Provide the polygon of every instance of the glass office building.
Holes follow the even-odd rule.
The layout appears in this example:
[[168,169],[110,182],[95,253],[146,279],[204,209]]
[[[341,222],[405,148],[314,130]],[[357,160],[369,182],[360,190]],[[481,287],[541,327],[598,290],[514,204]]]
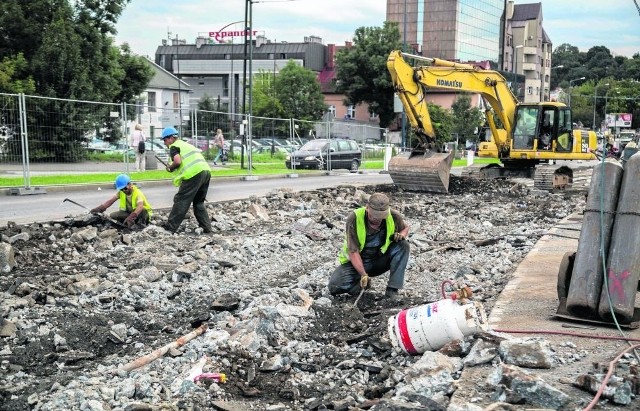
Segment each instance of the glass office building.
[[[422,55],[450,60],[469,61],[478,61],[487,60],[498,62],[500,51],[501,18],[505,9],[505,0],[387,0],[387,20],[398,22],[401,34],[407,33],[405,42],[418,50],[422,50]],[[407,22],[406,30],[403,22]]]

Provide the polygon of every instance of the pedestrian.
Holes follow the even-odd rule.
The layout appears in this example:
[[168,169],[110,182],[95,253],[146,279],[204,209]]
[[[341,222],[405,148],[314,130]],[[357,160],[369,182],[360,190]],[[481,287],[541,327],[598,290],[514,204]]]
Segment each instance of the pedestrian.
[[96,214],[103,213],[114,203],[119,200],[119,210],[110,214],[111,218],[130,227],[136,225],[144,227],[149,223],[152,213],[152,209],[143,192],[135,185],[131,181],[130,177],[125,174],[121,174],[116,177],[115,183],[115,187],[118,191],[104,203],[92,209],[90,212]]
[[328,288],[331,295],[346,293],[356,295],[363,289],[369,288],[371,284],[370,277],[377,277],[390,270],[389,278],[384,296],[396,301],[402,300],[397,291],[403,287],[406,266],[409,258],[410,247],[407,239],[409,228],[401,214],[395,210],[391,210],[389,206],[389,199],[384,193],[374,193],[370,197],[366,206],[355,210],[347,217],[344,243],[338,257],[340,263],[331,276],[328,284]]
[[180,188],[174,197],[173,205],[167,222],[164,228],[169,231],[175,233],[183,220],[192,202],[193,212],[198,223],[205,233],[212,232],[210,217],[204,204],[207,195],[211,174],[211,169],[199,149],[179,139],[177,130],[172,127],[166,127],[161,134],[164,143],[169,149],[169,164],[165,169],[170,172],[177,172],[172,183]]
[[217,129],[217,132],[215,137],[214,138],[214,143],[215,145],[218,149],[216,157],[214,159],[213,164],[216,165],[218,160],[222,160],[222,165],[226,165],[226,159],[224,155],[224,143],[225,141],[221,129]]
[[133,131],[131,139],[131,147],[135,153],[135,165],[136,171],[145,171],[146,167],[145,144],[146,138],[142,130],[142,125],[136,124]]

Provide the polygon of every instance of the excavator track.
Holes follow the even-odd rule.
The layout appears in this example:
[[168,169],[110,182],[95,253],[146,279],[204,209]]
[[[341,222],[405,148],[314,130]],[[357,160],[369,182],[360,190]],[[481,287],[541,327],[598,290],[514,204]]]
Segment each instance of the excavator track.
[[535,170],[534,184],[534,188],[547,191],[551,191],[560,189],[561,190],[570,188],[573,183],[573,170],[567,166],[549,165],[538,165]]

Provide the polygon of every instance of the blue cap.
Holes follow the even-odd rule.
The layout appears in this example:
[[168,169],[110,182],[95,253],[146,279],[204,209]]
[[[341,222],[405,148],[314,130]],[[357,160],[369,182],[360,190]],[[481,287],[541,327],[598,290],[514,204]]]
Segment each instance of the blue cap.
[[162,134],[162,138],[163,140],[174,135],[178,135],[178,131],[173,127],[166,127],[165,129],[164,127]]
[[121,190],[127,186],[131,180],[129,176],[125,174],[121,174],[116,177],[115,184],[115,186],[117,190]]

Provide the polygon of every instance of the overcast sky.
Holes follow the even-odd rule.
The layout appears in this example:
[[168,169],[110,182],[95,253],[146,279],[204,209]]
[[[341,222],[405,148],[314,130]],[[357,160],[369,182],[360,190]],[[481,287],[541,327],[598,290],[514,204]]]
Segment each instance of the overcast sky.
[[[151,1],[133,0],[124,11],[117,26],[116,44],[127,42],[135,53],[152,57],[164,38],[178,36],[192,45],[197,35],[219,30],[231,23],[241,21],[230,26],[225,30],[243,30],[246,0],[155,0]],[[270,39],[278,41],[301,42],[307,36],[319,36],[325,44],[333,43],[339,45],[351,39],[355,30],[363,26],[382,26],[386,15],[386,0],[253,0],[253,28]],[[633,0],[539,0],[542,4],[544,27],[555,47],[567,42],[585,52],[592,46],[606,46],[615,55],[631,56],[640,51],[640,15]],[[534,3],[533,1],[516,0],[516,4]]]

